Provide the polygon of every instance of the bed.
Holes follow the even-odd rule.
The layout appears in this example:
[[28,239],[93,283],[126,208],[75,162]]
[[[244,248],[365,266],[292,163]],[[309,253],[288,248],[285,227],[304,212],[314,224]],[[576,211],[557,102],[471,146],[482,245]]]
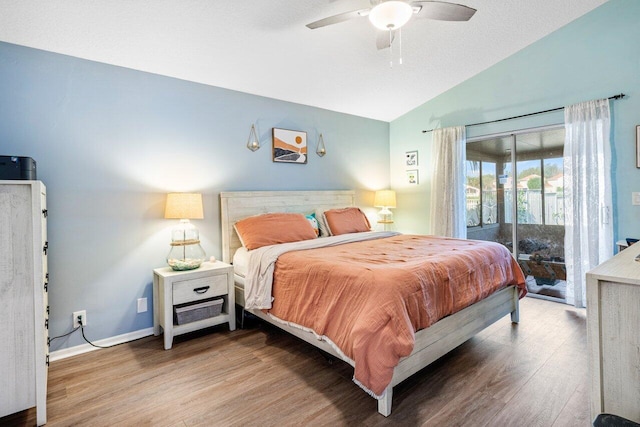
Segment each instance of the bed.
[[[391,367],[391,379],[381,393],[373,393],[361,384],[358,384],[378,400],[378,412],[386,417],[391,414],[393,387],[469,339],[480,331],[504,316],[510,313],[512,322],[519,322],[519,299],[524,293],[524,279],[520,283],[506,286],[492,293],[485,298],[439,320],[428,327],[415,332],[411,353],[399,359],[395,367]],[[223,252],[223,261],[231,263],[236,252],[243,247],[234,227],[236,222],[255,215],[272,212],[309,213],[318,209],[323,210],[355,206],[355,191],[251,191],[247,192],[221,192],[221,217]],[[322,335],[289,321],[272,316],[267,310],[257,309],[246,309],[255,316],[280,328],[326,352],[351,364],[358,371],[358,365],[334,342]],[[245,272],[235,274],[236,303],[245,309],[245,288]],[[384,239],[400,239],[403,237],[385,236]],[[237,262],[235,267],[238,271],[243,267]]]

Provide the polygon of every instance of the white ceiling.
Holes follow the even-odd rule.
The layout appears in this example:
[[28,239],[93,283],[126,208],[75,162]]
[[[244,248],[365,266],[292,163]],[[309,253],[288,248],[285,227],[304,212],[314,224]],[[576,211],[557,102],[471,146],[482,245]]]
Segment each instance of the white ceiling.
[[332,15],[369,6],[367,0],[10,0],[0,0],[0,40],[7,42],[244,92],[386,121],[390,121],[411,110],[595,8],[608,0],[454,0],[479,10],[469,22],[447,22],[413,19],[403,29],[402,40],[404,65],[389,66],[389,50],[378,51],[375,46],[375,30],[366,17],[314,30],[306,29],[305,24]]

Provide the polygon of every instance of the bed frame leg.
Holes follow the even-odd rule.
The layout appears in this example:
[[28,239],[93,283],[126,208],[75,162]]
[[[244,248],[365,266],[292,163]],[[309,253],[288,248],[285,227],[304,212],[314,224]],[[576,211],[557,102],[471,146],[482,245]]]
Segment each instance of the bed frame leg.
[[390,384],[385,390],[384,395],[382,399],[378,400],[378,412],[387,418],[391,414],[392,400],[393,389]]
[[240,306],[241,305],[236,305],[237,322],[239,326],[240,329],[244,329],[245,312],[244,307]]
[[513,296],[514,300],[514,309],[511,313],[511,319],[512,323],[519,323],[519,300],[518,291],[515,287]]

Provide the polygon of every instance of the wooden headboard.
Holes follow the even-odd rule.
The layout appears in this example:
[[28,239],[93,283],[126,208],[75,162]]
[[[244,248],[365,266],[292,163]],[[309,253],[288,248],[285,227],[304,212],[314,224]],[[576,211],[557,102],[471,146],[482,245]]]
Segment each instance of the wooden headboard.
[[355,206],[355,190],[341,190],[339,191],[258,191],[220,192],[221,207],[222,254],[224,262],[231,263],[236,250],[242,246],[233,226],[237,221],[250,216],[264,213],[277,212],[313,213],[317,208],[328,209]]

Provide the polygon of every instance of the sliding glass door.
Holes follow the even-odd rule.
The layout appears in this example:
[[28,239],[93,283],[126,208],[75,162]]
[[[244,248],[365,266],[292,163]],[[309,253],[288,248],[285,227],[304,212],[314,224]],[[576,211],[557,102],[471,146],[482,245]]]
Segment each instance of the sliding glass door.
[[494,241],[507,246],[519,262],[527,276],[527,283],[530,294],[563,301],[565,297],[564,248],[563,175],[562,153],[564,142],[564,128],[532,132],[514,133],[509,135],[473,141],[467,144],[467,234],[470,239]]

